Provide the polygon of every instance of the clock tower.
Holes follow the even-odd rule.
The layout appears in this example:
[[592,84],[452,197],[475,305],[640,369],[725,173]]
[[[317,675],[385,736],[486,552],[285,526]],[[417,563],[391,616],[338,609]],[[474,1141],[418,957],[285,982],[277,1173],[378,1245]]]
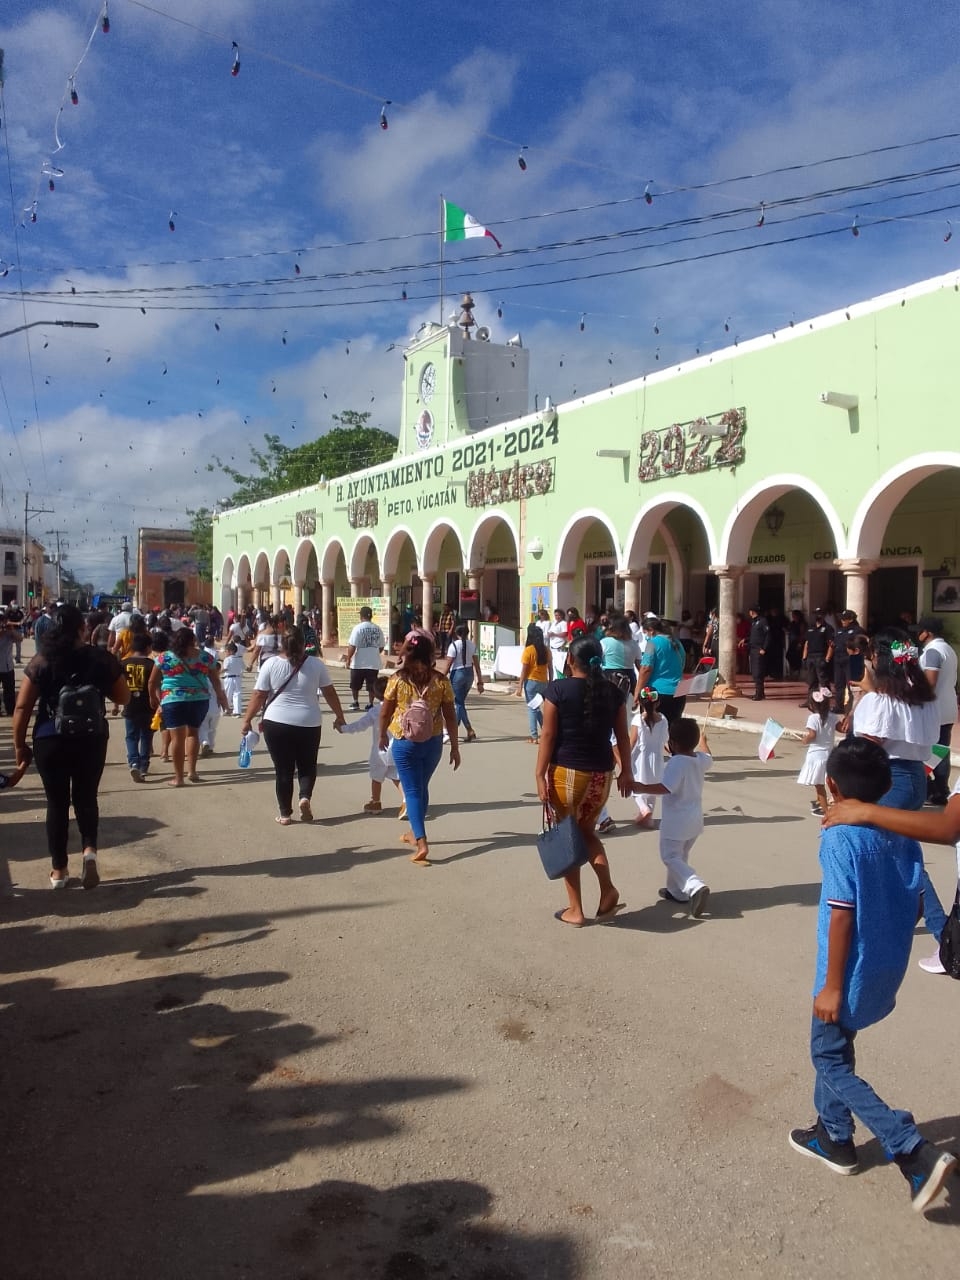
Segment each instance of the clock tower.
[[456,324],[425,323],[404,352],[404,376],[399,451],[400,455],[413,455],[524,415],[528,410],[529,352],[522,347],[519,335],[502,345],[491,341],[489,328],[477,327],[472,314],[474,303],[470,294],[463,295],[460,316]]

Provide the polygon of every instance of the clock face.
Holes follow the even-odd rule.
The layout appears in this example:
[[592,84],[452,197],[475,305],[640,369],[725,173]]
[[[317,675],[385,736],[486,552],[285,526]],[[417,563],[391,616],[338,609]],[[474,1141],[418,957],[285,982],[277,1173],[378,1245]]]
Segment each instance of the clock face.
[[427,404],[431,401],[435,393],[437,376],[435,366],[431,363],[427,363],[424,367],[421,374],[419,384],[419,395],[422,403]]

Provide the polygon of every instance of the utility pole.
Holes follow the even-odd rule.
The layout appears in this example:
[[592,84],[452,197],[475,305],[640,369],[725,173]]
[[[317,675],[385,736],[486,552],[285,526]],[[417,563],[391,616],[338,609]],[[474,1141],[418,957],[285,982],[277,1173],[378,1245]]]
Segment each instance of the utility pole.
[[28,521],[34,516],[46,513],[52,513],[52,509],[30,507],[29,501],[30,497],[29,492],[25,492],[24,501],[23,547],[22,556],[23,565],[21,607],[25,606],[28,599],[28,580],[30,576],[29,567],[30,563]]
[[125,598],[129,593],[129,548],[127,535],[122,535],[123,562],[124,566],[123,572],[124,588],[123,594]]
[[43,535],[46,537],[55,537],[56,541],[56,584],[57,600],[62,600],[63,596],[62,585],[62,561],[65,557],[68,547],[66,540],[61,541],[61,530],[49,530]]

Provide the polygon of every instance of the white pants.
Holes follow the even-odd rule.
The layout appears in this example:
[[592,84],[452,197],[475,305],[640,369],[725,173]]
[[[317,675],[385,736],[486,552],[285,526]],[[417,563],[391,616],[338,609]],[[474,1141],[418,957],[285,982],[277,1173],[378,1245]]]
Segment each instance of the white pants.
[[199,730],[199,738],[201,746],[208,745],[213,749],[215,745],[216,733],[221,714],[221,710],[215,699],[211,697],[208,706],[208,712]]
[[697,837],[686,840],[672,839],[661,834],[660,839],[660,855],[667,872],[666,881],[666,889],[675,898],[685,901],[705,884],[689,865],[688,857]]
[[657,798],[656,794],[650,795],[639,793],[635,793],[634,798],[641,817],[653,819]]
[[238,675],[228,675],[223,678],[224,693],[230,704],[233,715],[239,717],[242,713],[242,677]]

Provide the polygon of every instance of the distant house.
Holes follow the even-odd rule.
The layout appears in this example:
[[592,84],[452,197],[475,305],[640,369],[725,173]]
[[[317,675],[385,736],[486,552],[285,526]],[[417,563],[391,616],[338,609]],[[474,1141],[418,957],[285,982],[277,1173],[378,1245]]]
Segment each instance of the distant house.
[[140,528],[138,534],[138,545],[136,585],[130,590],[134,601],[142,610],[166,608],[175,605],[189,605],[209,600],[210,585],[201,583],[198,566],[198,550],[191,531],[159,528]]

